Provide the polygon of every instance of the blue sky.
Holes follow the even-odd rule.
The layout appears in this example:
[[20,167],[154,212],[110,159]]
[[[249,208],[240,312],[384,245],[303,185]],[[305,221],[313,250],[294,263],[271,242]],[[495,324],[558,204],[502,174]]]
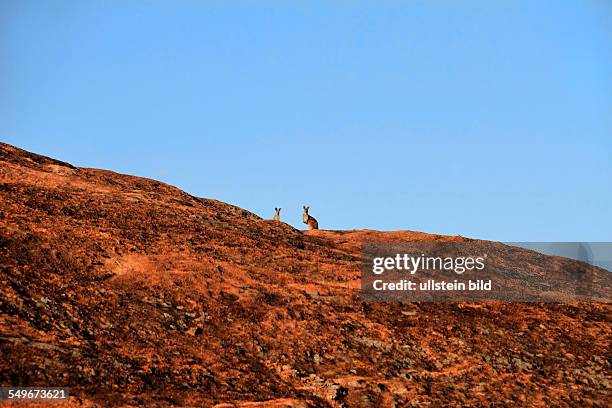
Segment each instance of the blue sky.
[[208,1],[3,1],[0,5],[0,140],[85,167],[95,167],[162,180],[198,196],[220,199],[271,219],[274,207],[283,207],[282,218],[301,229],[301,205],[308,204],[323,229],[369,228],[387,230],[407,229],[509,241],[612,241],[612,6],[607,0],[545,1],[333,1],[322,2]]

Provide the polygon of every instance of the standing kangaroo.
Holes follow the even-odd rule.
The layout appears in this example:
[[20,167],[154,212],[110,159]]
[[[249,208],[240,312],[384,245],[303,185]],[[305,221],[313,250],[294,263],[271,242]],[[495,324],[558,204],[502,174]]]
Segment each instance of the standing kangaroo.
[[303,206],[304,210],[303,217],[303,223],[307,224],[311,230],[314,229],[318,229],[318,223],[316,219],[308,214],[309,206]]
[[275,221],[280,221],[280,212],[282,208],[276,208],[275,206],[275,213],[273,219]]

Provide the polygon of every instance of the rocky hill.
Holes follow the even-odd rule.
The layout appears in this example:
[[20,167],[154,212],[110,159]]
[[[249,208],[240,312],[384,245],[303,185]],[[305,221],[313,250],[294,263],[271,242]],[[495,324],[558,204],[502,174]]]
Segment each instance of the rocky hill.
[[[426,243],[444,241],[472,242],[468,239],[412,232],[340,231],[299,231],[286,224],[265,220],[241,208],[210,199],[197,198],[161,182],[94,169],[80,168],[0,143],[0,385],[5,386],[70,386],[72,405],[194,406],[349,407],[522,405],[527,406],[610,406],[611,306],[605,303],[412,303],[406,302],[364,303],[360,296],[360,242],[377,240]],[[591,273],[608,286],[609,276],[572,261],[521,251],[521,273],[528,274],[549,270],[562,274]],[[513,256],[504,245],[489,243],[492,253],[511,261]]]

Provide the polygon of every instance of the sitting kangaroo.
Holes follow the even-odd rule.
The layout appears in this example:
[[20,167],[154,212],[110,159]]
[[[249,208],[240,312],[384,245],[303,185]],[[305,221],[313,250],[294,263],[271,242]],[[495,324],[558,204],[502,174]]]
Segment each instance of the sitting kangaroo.
[[273,219],[275,221],[280,221],[280,212],[282,208],[276,208],[275,206],[275,213]]
[[314,229],[318,229],[318,223],[316,219],[308,214],[309,206],[303,206],[304,210],[303,217],[303,222],[308,225],[311,230]]

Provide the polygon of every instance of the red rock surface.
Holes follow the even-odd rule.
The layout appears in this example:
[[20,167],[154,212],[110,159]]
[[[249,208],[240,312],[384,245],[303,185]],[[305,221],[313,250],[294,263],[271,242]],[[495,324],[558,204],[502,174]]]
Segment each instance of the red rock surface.
[[197,198],[161,182],[94,169],[78,168],[1,143],[0,148],[0,383],[4,386],[69,386],[72,405],[195,406],[318,406],[322,407],[399,406],[610,406],[610,362],[611,310],[610,304],[582,303],[567,304],[481,303],[363,303],[360,299],[359,246],[363,239],[408,241],[469,240],[414,232],[338,231],[301,232],[287,225],[265,220],[240,208],[211,199]]

